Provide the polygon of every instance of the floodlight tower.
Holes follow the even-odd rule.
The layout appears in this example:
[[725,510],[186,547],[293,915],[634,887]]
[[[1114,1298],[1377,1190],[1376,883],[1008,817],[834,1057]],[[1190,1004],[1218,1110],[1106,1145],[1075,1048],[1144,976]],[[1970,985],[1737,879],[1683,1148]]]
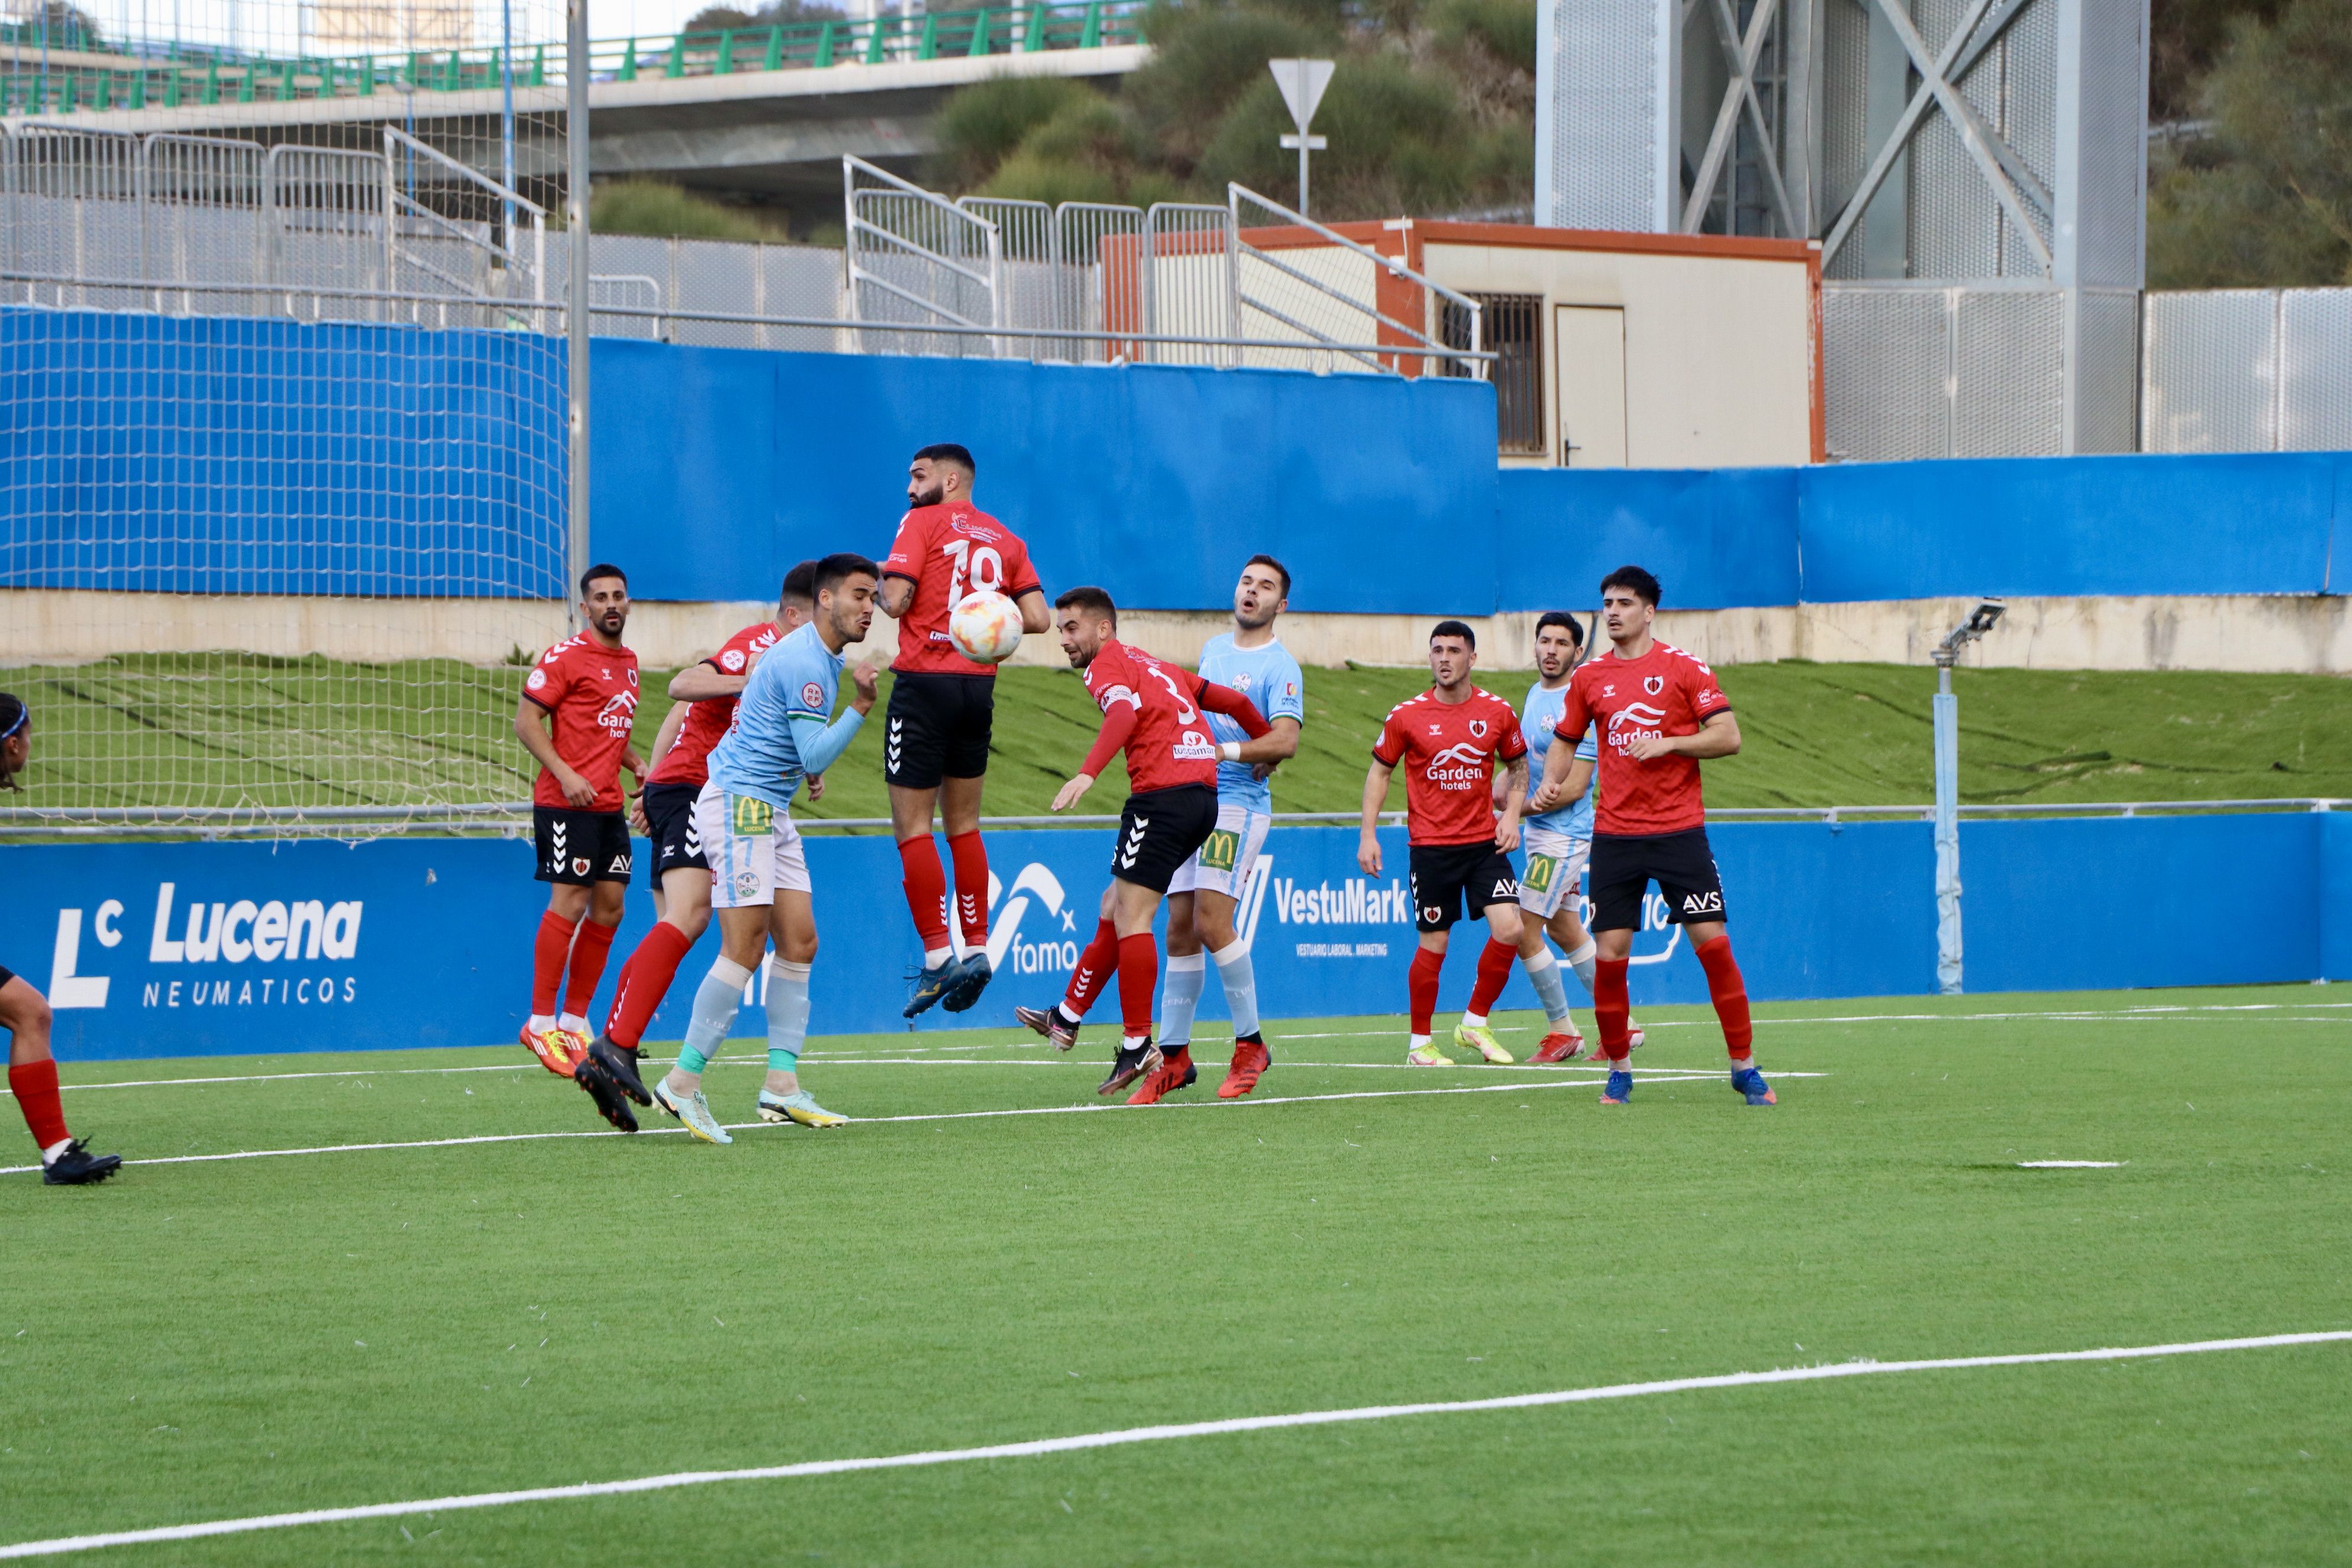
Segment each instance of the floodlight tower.
[[1936,885],[1937,917],[1937,974],[1939,993],[1958,995],[1962,990],[1962,942],[1959,848],[1957,830],[1958,763],[1957,700],[1951,686],[1951,671],[1962,649],[1991,629],[2006,611],[2002,599],[1982,599],[1965,622],[1951,631],[1932,653],[1938,674],[1937,691],[1933,700]]

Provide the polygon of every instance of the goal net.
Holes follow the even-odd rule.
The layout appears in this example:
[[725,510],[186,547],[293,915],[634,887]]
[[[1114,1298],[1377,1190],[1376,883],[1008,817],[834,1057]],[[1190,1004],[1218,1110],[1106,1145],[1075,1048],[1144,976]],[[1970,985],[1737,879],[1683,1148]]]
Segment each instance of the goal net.
[[0,798],[0,833],[185,827],[365,833],[415,820],[493,821],[528,793],[527,763],[512,737],[512,670],[566,630],[567,401],[562,7],[540,0],[247,0],[151,8],[141,0],[29,0],[0,24],[0,685],[32,706],[37,750],[21,795]]

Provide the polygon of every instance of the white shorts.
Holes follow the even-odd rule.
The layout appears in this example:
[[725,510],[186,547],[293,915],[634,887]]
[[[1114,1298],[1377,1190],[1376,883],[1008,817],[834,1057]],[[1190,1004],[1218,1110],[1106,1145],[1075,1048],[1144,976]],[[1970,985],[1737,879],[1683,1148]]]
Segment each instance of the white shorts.
[[1220,803],[1215,827],[1199,850],[1172,874],[1168,893],[1211,891],[1238,900],[1258,858],[1270,826],[1270,816],[1237,804]]
[[789,815],[755,797],[728,794],[714,782],[706,784],[694,804],[695,823],[712,877],[712,902],[717,909],[731,909],[769,905],[778,890],[809,892],[812,888],[800,836]]
[[1577,894],[1590,855],[1591,840],[1545,828],[1528,827],[1523,831],[1522,843],[1526,868],[1519,879],[1518,901],[1522,909],[1547,921]]

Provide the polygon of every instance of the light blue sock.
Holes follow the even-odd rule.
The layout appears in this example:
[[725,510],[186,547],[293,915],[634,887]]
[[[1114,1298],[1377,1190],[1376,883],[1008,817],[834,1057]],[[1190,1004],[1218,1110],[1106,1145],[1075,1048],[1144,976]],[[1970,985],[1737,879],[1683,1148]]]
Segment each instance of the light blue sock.
[[1549,945],[1541,945],[1534,957],[1524,959],[1523,965],[1544,1009],[1548,1021],[1556,1024],[1568,1017],[1570,1010],[1559,964]]
[[1257,1032],[1260,1026],[1253,966],[1248,946],[1238,940],[1215,956],[1236,1038]]
[[778,958],[771,959],[766,999],[769,1041],[768,1066],[770,1071],[796,1072],[798,1058],[804,1040],[811,1006],[809,989],[812,964],[787,962]]
[[697,991],[685,1039],[677,1063],[678,1070],[698,1076],[719,1048],[737,1017],[751,972],[722,956],[715,960]]
[[1190,1044],[1195,1012],[1205,984],[1206,956],[1198,952],[1187,955],[1170,955],[1165,963],[1161,1009],[1163,1050]]
[[1596,973],[1597,953],[1597,942],[1588,934],[1586,941],[1574,952],[1568,954],[1565,961],[1589,994],[1592,993]]

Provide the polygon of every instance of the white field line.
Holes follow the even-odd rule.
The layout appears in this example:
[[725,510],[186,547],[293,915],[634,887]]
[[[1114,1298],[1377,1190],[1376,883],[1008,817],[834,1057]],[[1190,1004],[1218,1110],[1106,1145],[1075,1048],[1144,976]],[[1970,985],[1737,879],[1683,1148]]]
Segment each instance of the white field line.
[[2074,1160],[2018,1161],[2019,1167],[2028,1169],[2103,1169],[2120,1168],[2125,1162]]
[[1869,1361],[1616,1384],[1474,1400],[1377,1405],[1152,1426],[971,1447],[814,1461],[730,1470],[689,1471],[624,1479],[273,1514],[19,1542],[0,1547],[0,1560],[58,1555],[114,1546],[166,1542],[289,1528],[675,1489],[732,1481],[772,1480],[1045,1456],[1171,1440],[1420,1416],[1527,1409],[1700,1391],[1896,1374],[2071,1363],[2124,1361],[2352,1341],[2350,1330],[2074,1351],[1890,1362]]
[[[1129,1107],[1123,1101],[853,1118],[850,1124],[920,1122],[1150,1110],[1213,1110],[1368,1099],[1414,1098],[1593,1087],[1602,1081],[1597,1077],[1569,1078],[1559,1068],[1531,1068],[1548,1075],[1544,1080],[1517,1080],[1422,1090],[1369,1090],[1281,1097],[1255,1096],[1231,1100],[1171,1100],[1155,1107]],[[676,1135],[685,1129],[652,1126],[632,1135],[607,1129],[480,1135],[442,1139],[356,1143],[124,1160],[124,1167],[198,1163],[348,1152],[438,1148],[569,1139]],[[1715,1072],[1665,1069],[1643,1074],[1638,1081],[1650,1083],[1715,1082],[1722,1076]],[[0,1175],[37,1173],[41,1165],[0,1166]],[[757,1121],[727,1125],[729,1131],[766,1131],[772,1124]],[[1776,1079],[1821,1078],[1830,1074],[1789,1072],[1773,1074]]]

